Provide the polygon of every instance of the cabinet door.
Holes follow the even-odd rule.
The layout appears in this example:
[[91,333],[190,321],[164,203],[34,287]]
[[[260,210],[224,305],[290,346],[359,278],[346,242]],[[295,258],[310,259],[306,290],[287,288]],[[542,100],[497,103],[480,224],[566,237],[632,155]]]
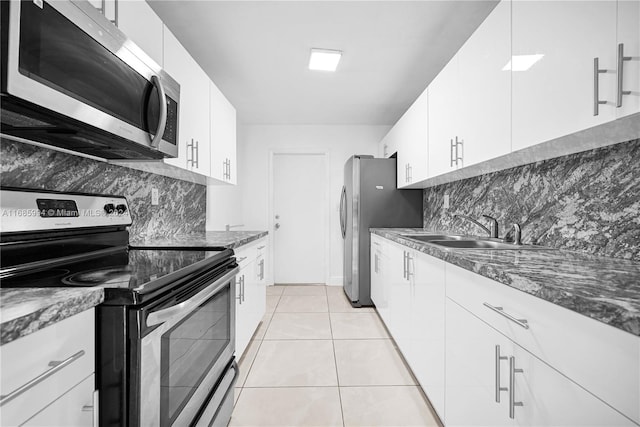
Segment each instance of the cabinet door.
[[439,416],[444,420],[445,400],[445,266],[444,261],[418,252],[413,251],[409,262],[413,283],[413,294],[410,308],[411,316],[411,322],[410,351],[405,356],[415,376],[428,397]]
[[169,30],[165,26],[164,31],[164,68],[180,85],[179,150],[178,157],[174,159],[165,159],[165,162],[173,165],[206,175],[210,175],[209,130],[209,95],[208,91],[209,83],[208,77]]
[[399,142],[397,161],[399,173],[404,175],[402,182],[398,181],[398,189],[411,184],[421,181],[427,178],[427,172],[428,116],[428,93],[426,89],[416,100],[406,112],[396,126],[401,126],[400,132],[401,138]]
[[[445,421],[446,426],[513,426],[514,422],[508,415],[508,391],[501,391],[497,394],[498,387],[507,389],[509,380],[508,359],[498,359],[498,357],[507,357],[513,353],[513,343],[453,301],[446,298],[446,376]],[[498,395],[500,401],[496,402]]]
[[21,425],[26,427],[31,426],[35,427],[48,426],[83,427],[94,426],[94,412],[96,409],[94,405],[97,404],[97,399],[94,400],[94,375],[92,374],[48,406]]
[[[616,51],[616,1],[513,1],[512,6],[512,46],[513,56],[512,79],[512,149],[517,150],[579,131],[615,119]],[[607,105],[599,105],[599,115],[594,116],[594,81],[597,77],[599,84],[598,99],[606,101]],[[607,73],[594,73],[594,58],[599,58],[599,68],[606,69]]]
[[[397,139],[395,135],[396,133],[396,129],[394,125],[389,131],[382,140],[380,144],[381,146],[381,155],[379,156],[386,158],[390,158],[393,154],[397,152]],[[398,175],[398,179],[400,179],[400,175]]]
[[211,116],[210,121],[210,131],[212,144],[211,155],[211,176],[219,180],[234,184],[237,182],[236,178],[237,174],[236,155],[236,110],[214,83],[210,81],[210,112]]
[[411,303],[410,296],[410,282],[407,277],[406,272],[406,248],[393,242],[389,242],[387,249],[388,253],[389,269],[388,267],[389,277],[385,280],[389,287],[388,301],[389,309],[389,322],[386,324],[390,332],[400,349],[404,354],[409,345],[410,325],[411,320],[409,308]]
[[242,267],[236,277],[236,329],[235,333],[236,339],[236,357],[239,359],[244,352],[257,326],[254,321],[254,316],[252,306],[253,301],[251,297],[252,293],[252,285],[255,259]]
[[503,69],[511,58],[511,0],[502,0],[472,35],[458,52],[460,85],[460,102],[458,132],[463,141],[463,165],[467,166],[501,156],[509,153],[511,149],[511,73]]
[[523,372],[514,373],[515,382],[513,392],[515,402],[522,402],[522,406],[515,406],[514,411],[514,418],[517,426],[606,426],[610,427],[623,426],[631,426],[636,425],[615,410],[561,374],[520,347],[516,345],[513,350],[513,359],[514,369],[522,369]]
[[118,27],[122,31],[150,57],[161,66],[163,66],[163,24],[161,20],[144,0],[127,0],[118,2]]
[[428,87],[429,100],[428,105],[428,176],[433,177],[456,169],[456,164],[452,160],[452,150],[451,145],[457,138],[461,139],[462,135],[458,132],[456,120],[458,114],[459,96],[459,87],[458,58],[456,54],[436,77]]
[[623,95],[621,101],[622,106],[616,109],[617,117],[621,117],[640,112],[640,0],[619,0],[617,3],[617,44],[623,43],[623,56],[631,59],[623,61],[622,72],[622,90],[632,92],[629,94]]

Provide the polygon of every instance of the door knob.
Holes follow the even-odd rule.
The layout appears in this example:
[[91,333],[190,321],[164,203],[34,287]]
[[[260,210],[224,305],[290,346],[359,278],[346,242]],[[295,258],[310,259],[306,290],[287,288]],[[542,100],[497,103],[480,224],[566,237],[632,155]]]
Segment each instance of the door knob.
[[276,230],[280,228],[280,224],[279,223],[275,223],[275,228]]

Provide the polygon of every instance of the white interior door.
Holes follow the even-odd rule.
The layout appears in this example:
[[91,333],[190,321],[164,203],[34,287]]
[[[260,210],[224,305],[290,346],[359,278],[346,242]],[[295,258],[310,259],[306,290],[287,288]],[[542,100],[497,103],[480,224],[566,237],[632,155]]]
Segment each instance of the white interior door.
[[325,231],[327,211],[326,192],[326,171],[324,154],[286,154],[274,153],[273,166],[273,193],[274,279],[275,283],[325,283],[326,273],[325,248],[325,240],[328,236]]

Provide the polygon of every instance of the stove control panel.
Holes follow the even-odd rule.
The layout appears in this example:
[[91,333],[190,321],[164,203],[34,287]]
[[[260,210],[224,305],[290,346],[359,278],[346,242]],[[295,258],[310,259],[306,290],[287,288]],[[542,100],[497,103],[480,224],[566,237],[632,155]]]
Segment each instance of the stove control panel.
[[130,226],[132,222],[126,198],[119,196],[108,196],[73,193],[27,191],[20,189],[0,189],[0,233],[82,228],[91,228],[107,226]]

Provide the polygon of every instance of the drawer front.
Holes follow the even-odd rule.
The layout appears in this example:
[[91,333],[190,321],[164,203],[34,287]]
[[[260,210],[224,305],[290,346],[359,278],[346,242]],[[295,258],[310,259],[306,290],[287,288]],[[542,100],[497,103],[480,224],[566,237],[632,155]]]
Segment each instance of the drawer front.
[[[640,349],[640,338],[556,305],[453,265],[446,264],[446,295],[533,354],[636,422],[640,422]],[[527,329],[517,323],[518,318],[526,320]],[[505,315],[512,316],[513,320],[508,319]]]
[[28,427],[56,426],[73,427],[87,427],[91,426],[98,427],[94,422],[94,404],[93,397],[95,380],[93,374],[38,413],[26,422],[23,426]]
[[256,258],[256,248],[253,244],[249,246],[245,246],[235,250],[235,256],[238,263],[240,269],[244,269],[248,265]]
[[[42,380],[11,400],[4,403],[0,409],[0,426],[20,424],[51,403],[94,372],[95,349],[95,309],[90,309],[0,347],[0,364],[2,374],[0,378],[1,395],[8,395],[37,378]],[[54,366],[59,362],[66,362],[58,367]]]

